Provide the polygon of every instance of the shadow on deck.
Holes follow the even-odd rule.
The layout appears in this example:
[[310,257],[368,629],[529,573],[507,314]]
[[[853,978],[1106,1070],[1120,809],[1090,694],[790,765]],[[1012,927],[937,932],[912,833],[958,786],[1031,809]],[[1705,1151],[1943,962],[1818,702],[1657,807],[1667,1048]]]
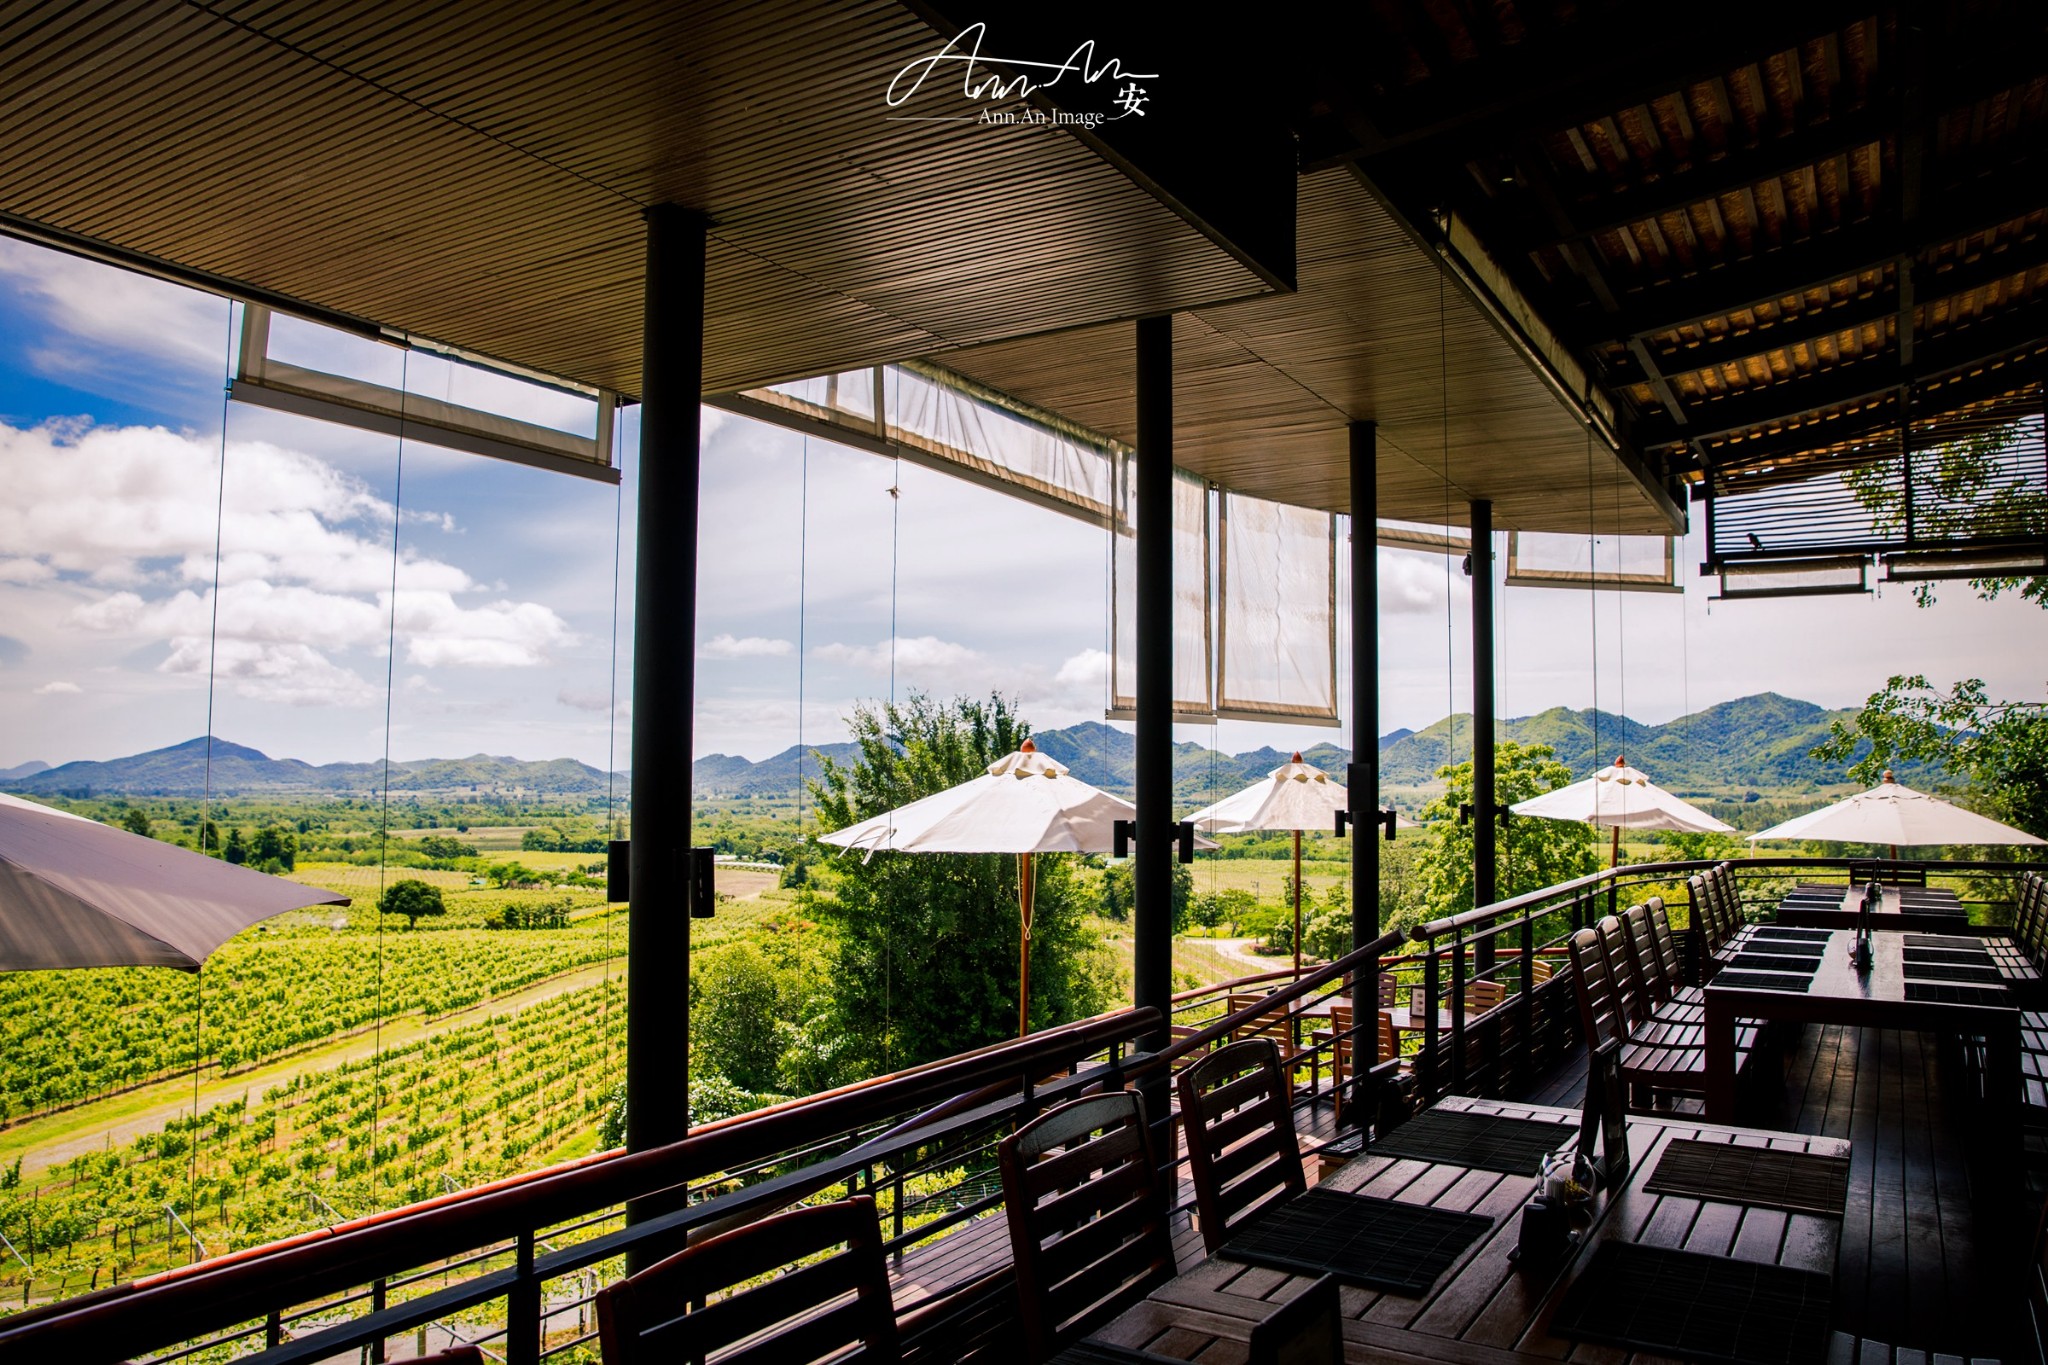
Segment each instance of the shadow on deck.
[[[1991,1202],[2021,1199],[2019,1190],[1973,1191],[1965,1136],[1949,1088],[1963,1084],[1954,1058],[1931,1035],[1831,1025],[1808,1027],[1783,1039],[1781,1086],[1758,1085],[1747,1098],[1744,1125],[1849,1139],[1852,1144],[1849,1198],[1836,1266],[1835,1325],[1840,1332],[1940,1356],[2020,1358],[2025,1315],[2018,1249],[2000,1260],[1990,1223],[2013,1218],[2014,1210]],[[1586,1078],[1583,1048],[1526,1099],[1566,1107],[1578,1107]],[[2030,1230],[2036,1204],[2029,1198],[2021,1222]],[[1697,1102],[1679,1102],[1676,1112],[1699,1112]]]

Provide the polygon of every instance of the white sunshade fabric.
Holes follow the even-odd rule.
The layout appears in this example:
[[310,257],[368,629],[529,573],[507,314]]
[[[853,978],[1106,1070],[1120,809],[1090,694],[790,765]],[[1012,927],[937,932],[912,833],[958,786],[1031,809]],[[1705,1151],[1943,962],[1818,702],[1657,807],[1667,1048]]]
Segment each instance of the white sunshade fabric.
[[[1215,711],[1212,683],[1209,495],[1205,480],[1178,468],[1174,472],[1174,516],[1173,711],[1183,716],[1209,718]],[[1113,635],[1110,713],[1126,717],[1135,714],[1136,644],[1141,629],[1136,610],[1136,554],[1135,459],[1124,455],[1117,460],[1117,515],[1113,525]]]
[[1336,811],[1349,809],[1345,784],[1314,765],[1303,762],[1297,753],[1291,761],[1274,769],[1265,778],[1187,817],[1204,834],[1232,833],[1259,830],[1332,830]]
[[1897,846],[1972,845],[2042,845],[2048,841],[1895,782],[1888,772],[1878,786],[1749,836],[1750,841],[1775,840],[1805,840]]
[[1115,820],[1136,818],[1133,805],[1071,776],[1067,768],[1044,754],[1028,750],[1010,754],[991,765],[984,775],[891,811],[818,837],[824,844],[869,851],[996,853],[1109,852],[1113,846]]
[[1337,719],[1336,628],[1337,612],[1336,517],[1331,514],[1226,492],[1219,500],[1219,551],[1217,713],[1227,718],[1315,720],[1335,724]]
[[1515,815],[1588,823],[1600,828],[1686,832],[1731,832],[1733,828],[1654,784],[1646,775],[1620,759],[1590,777],[1510,806]]

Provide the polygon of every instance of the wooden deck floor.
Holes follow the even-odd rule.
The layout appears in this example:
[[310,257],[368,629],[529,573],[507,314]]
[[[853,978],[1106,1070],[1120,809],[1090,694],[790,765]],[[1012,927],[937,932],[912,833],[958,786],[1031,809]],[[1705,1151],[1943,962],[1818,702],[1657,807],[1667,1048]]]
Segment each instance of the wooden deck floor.
[[[1974,1191],[1956,1106],[1947,1096],[1953,1070],[1932,1037],[1918,1033],[1817,1025],[1783,1041],[1781,1088],[1758,1085],[1741,1117],[1744,1125],[1847,1138],[1853,1143],[1850,1196],[1836,1268],[1836,1327],[1860,1338],[1941,1354],[2014,1359],[2023,1317],[2017,1241],[2001,1256],[1991,1228],[2003,1218],[2008,1229],[2033,1226],[2024,1190]],[[1577,1107],[1584,1086],[1583,1054],[1528,1099]]]
[[[1948,1095],[1952,1067],[1932,1038],[1915,1033],[1816,1025],[1780,1040],[1781,1086],[1760,1083],[1747,1096],[1743,1125],[1852,1140],[1851,1194],[1836,1263],[1836,1358],[1860,1363],[1898,1360],[2031,1358],[2018,1348],[2024,1319],[2019,1246],[2000,1256],[1986,1231],[2002,1212],[2013,1226],[2032,1227],[2024,1190],[1974,1191],[1963,1131]],[[1009,1266],[1006,1226],[1000,1211],[912,1251],[895,1265],[899,1304],[908,1305],[938,1287]],[[1580,1053],[1525,1100],[1577,1108],[1584,1085],[1584,1060]],[[1185,1212],[1175,1218],[1176,1247],[1183,1271],[1203,1260],[1202,1241]],[[1301,1115],[1304,1148],[1331,1134],[1326,1104]],[[1696,1103],[1680,1103],[1676,1110],[1698,1112]],[[1184,1185],[1178,1203],[1192,1202]]]

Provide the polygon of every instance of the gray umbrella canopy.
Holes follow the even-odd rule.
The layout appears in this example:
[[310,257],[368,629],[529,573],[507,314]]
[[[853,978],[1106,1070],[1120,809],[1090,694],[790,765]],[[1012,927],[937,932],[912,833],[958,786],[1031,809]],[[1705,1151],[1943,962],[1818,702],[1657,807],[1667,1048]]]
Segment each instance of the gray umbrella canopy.
[[348,897],[284,880],[0,793],[0,971],[122,966],[164,966],[193,970],[223,942],[250,925],[286,911],[317,904],[348,904]]

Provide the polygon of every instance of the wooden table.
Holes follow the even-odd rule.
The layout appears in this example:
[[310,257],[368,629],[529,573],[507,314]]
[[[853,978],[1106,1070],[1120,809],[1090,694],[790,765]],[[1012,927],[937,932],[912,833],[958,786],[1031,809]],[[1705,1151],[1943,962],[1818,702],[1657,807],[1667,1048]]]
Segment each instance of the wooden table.
[[[1707,1116],[1712,1122],[1732,1122],[1736,1106],[1736,1028],[1738,1019],[1770,1019],[1983,1036],[1986,1048],[1987,1092],[1983,1130],[1999,1137],[2010,1133],[2015,1157],[2021,1137],[2020,1012],[2014,1005],[1948,1004],[1906,999],[1905,932],[1880,932],[1872,935],[1874,963],[1868,972],[1858,972],[1849,958],[1855,936],[1851,930],[1832,930],[1807,992],[1728,986],[1718,977],[1705,988]],[[1763,944],[1746,945],[1763,952]]]
[[[1954,893],[1937,888],[1930,899],[1917,888],[1914,902],[1909,905],[1900,886],[1881,886],[1883,898],[1877,912],[1887,929],[1942,933],[1969,932],[1966,911]],[[1795,894],[1785,900],[1775,909],[1774,921],[1785,926],[1839,929],[1855,929],[1865,888],[1853,885],[1842,888],[1841,897],[1828,900]]]
[[[1507,1261],[1519,1238],[1519,1213],[1537,1179],[1422,1161],[1370,1156],[1355,1159],[1323,1181],[1333,1188],[1490,1215],[1497,1223],[1421,1300],[1347,1286],[1341,1290],[1347,1362],[1459,1362],[1470,1365],[1555,1361],[1577,1350],[1576,1359],[1621,1363],[1628,1354],[1553,1337],[1547,1330],[1551,1315],[1597,1243],[1610,1238],[1833,1273],[1840,1232],[1839,1219],[1645,1193],[1642,1188],[1670,1139],[1686,1137],[1839,1156],[1850,1151],[1846,1140],[1732,1129],[1670,1115],[1629,1119],[1632,1169],[1622,1190],[1595,1194],[1585,1239],[1560,1270],[1524,1276]],[[1310,1278],[1212,1257],[1170,1282],[1096,1334],[1100,1339],[1206,1365],[1240,1365],[1250,1326],[1307,1286]],[[1451,1097],[1438,1107],[1559,1121],[1560,1142],[1575,1139],[1579,1114],[1575,1110]]]

